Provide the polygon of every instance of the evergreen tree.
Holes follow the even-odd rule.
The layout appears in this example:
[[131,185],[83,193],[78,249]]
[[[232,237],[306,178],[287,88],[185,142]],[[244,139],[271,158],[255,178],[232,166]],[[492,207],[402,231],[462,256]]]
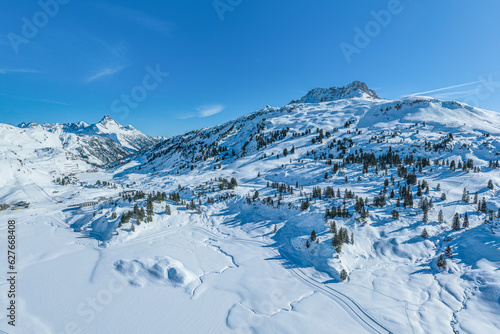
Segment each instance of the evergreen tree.
[[152,217],[154,214],[153,200],[151,196],[149,196],[147,200],[147,206],[146,211],[147,209],[147,215],[150,217]]
[[310,203],[308,197],[306,197],[306,201],[303,201],[301,204],[301,210],[304,211],[308,209],[310,207]]
[[450,246],[449,244],[446,248],[445,252],[445,256],[450,259],[453,259],[452,251]]
[[316,241],[316,237],[317,238],[315,230],[313,230],[310,237],[311,241]]
[[336,222],[334,221],[333,220],[330,224],[330,232],[333,234],[337,234]]
[[469,222],[468,215],[469,214],[465,213],[464,219],[462,227],[464,228],[468,228],[469,226]]
[[452,225],[451,229],[456,231],[460,230],[460,218],[457,212],[454,216],[453,219]]
[[428,210],[424,210],[423,216],[423,220],[422,220],[424,224],[427,224],[429,219],[428,216]]
[[437,267],[441,269],[446,269],[447,263],[446,265],[446,260],[443,256],[443,254],[441,254],[438,259],[437,262]]
[[442,224],[444,223],[443,213],[442,209],[441,209],[438,214],[438,221],[441,225]]
[[165,210],[165,214],[167,215],[171,215],[171,209],[169,205],[167,204],[166,203]]
[[344,281],[347,280],[348,276],[347,271],[344,269],[343,268],[340,274],[341,281],[342,280]]
[[487,205],[485,198],[483,197],[481,201],[479,203],[479,211],[484,212],[482,213],[486,213],[488,212]]
[[309,238],[306,242],[306,247],[309,248],[310,247]]
[[429,237],[427,230],[424,228],[422,231],[421,236],[422,238],[426,239],[430,238]]
[[464,188],[462,197],[462,201],[466,202],[464,203],[469,203],[470,200],[469,193],[466,189],[467,188]]
[[447,197],[445,193],[442,193],[441,196],[441,200],[446,201],[447,199]]
[[488,182],[488,183],[487,187],[491,190],[495,189],[494,188],[494,185],[492,180],[490,179]]

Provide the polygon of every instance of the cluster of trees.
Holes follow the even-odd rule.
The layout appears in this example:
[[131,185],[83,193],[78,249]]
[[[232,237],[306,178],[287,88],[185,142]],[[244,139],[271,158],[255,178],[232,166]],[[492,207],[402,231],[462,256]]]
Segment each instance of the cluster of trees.
[[[350,211],[346,208],[345,204],[344,206],[332,206],[332,209],[326,208],[325,213],[325,218],[328,219],[332,219],[337,217],[342,218],[347,218],[351,217]],[[368,215],[367,211],[366,213],[366,217]]]
[[63,178],[58,177],[56,180],[56,184],[57,183],[63,186],[71,183],[70,178],[68,176],[64,176]]
[[96,186],[101,186],[105,187],[109,186],[112,187],[117,188],[117,187],[114,183],[106,181],[102,181],[102,182],[99,180],[96,181]]
[[238,185],[237,181],[233,176],[230,180],[220,177],[220,178],[216,180],[219,181],[219,189],[221,190],[225,190],[229,189],[230,190],[235,189]]
[[137,203],[134,207],[132,211],[129,211],[123,214],[122,214],[120,222],[118,226],[118,227],[122,227],[123,224],[130,222],[131,219],[136,219],[137,221],[137,225],[140,225],[143,220],[145,220],[146,216],[146,212],[143,207],[139,209]]
[[279,193],[288,193],[292,195],[293,195],[293,187],[285,183],[273,182],[270,185],[267,181],[267,187],[269,187],[271,186],[272,189],[276,189]]
[[332,221],[331,223],[330,221],[330,232],[333,234],[332,245],[336,250],[339,253],[341,253],[343,244],[350,244],[348,243],[354,244],[354,237],[352,233],[350,238],[349,234],[346,228],[342,227],[341,228],[337,230],[336,222]]

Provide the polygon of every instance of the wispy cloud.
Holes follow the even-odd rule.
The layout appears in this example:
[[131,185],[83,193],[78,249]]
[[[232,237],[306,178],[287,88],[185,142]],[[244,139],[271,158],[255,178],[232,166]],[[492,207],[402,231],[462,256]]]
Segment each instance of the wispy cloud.
[[215,104],[217,105],[210,105],[200,106],[196,108],[196,113],[184,113],[177,116],[178,119],[202,118],[208,117],[222,112],[225,108],[226,107],[220,104]]
[[150,30],[158,32],[165,35],[170,35],[171,33],[176,27],[174,23],[156,18],[139,11],[118,5],[106,3],[100,3],[98,6],[102,9],[113,15],[140,25]]
[[458,88],[467,86],[479,83],[482,81],[476,81],[474,82],[466,83],[462,84],[445,87],[428,91],[410,94],[407,96],[412,96],[423,95],[438,92],[455,89]]
[[126,66],[118,66],[120,67],[116,67],[112,68],[110,67],[99,70],[98,72],[87,79],[86,82],[89,83],[107,76],[113,75],[123,70]]
[[202,118],[211,116],[219,113],[223,111],[225,108],[223,105],[217,104],[218,105],[201,106],[197,108],[198,114],[198,116]]
[[39,71],[33,69],[19,68],[14,68],[0,67],[0,74],[19,73],[39,73]]
[[47,99],[42,99],[26,97],[15,96],[9,95],[5,93],[0,93],[0,96],[4,96],[10,98],[18,100],[28,101],[45,103],[50,104],[55,104],[59,105],[70,106],[70,104],[65,102],[58,101]]

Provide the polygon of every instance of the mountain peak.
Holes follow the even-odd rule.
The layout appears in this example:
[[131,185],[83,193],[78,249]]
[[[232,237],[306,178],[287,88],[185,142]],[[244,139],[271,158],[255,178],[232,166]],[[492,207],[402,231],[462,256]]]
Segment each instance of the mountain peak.
[[98,122],[102,124],[110,123],[114,123],[118,124],[118,122],[116,122],[113,118],[108,115],[106,115]]
[[366,98],[380,99],[374,90],[369,89],[367,85],[363,82],[359,81],[353,81],[353,82],[343,87],[320,88],[316,88],[310,91],[304,96],[299,100],[290,101],[293,103],[314,103],[334,101],[342,99],[359,97]]

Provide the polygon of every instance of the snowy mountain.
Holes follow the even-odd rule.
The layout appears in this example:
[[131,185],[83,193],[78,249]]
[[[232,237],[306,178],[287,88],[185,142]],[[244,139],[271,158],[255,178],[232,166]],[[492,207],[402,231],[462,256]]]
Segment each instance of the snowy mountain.
[[298,100],[293,101],[290,103],[314,103],[325,102],[358,97],[359,98],[367,98],[380,99],[374,90],[369,89],[365,83],[359,81],[355,81],[350,84],[346,86],[338,88],[337,87],[327,88],[316,88],[308,92],[305,96]]
[[[59,132],[72,133],[82,136],[99,136],[111,139],[129,152],[138,152],[149,148],[159,141],[152,137],[144,134],[130,125],[128,126],[123,126],[109,116],[105,116],[97,123],[89,125],[84,122],[59,124],[45,124],[40,126],[52,132]],[[31,127],[38,127],[39,125],[35,123],[23,123],[18,126],[22,128]]]
[[[21,220],[19,234],[23,236],[24,329],[23,333],[65,332],[66,328],[92,333],[122,332],[287,333],[492,333],[500,331],[500,227],[500,114],[453,101],[443,101],[427,97],[411,97],[398,100],[382,100],[362,82],[356,82],[341,88],[317,89],[283,107],[268,107],[218,126],[193,131],[157,142],[153,146],[97,171],[83,159],[82,147],[95,147],[92,159],[112,146],[89,142],[98,138],[117,143],[93,132],[126,132],[107,117],[93,127],[83,123],[61,126],[26,125],[20,128],[0,124],[0,139],[7,144],[0,147],[0,203],[31,202],[30,209],[0,211],[0,238],[5,238],[7,219]],[[58,303],[46,303],[46,291],[57,291]],[[47,270],[57,276],[57,280],[39,281]],[[113,322],[117,314],[135,315]]]

